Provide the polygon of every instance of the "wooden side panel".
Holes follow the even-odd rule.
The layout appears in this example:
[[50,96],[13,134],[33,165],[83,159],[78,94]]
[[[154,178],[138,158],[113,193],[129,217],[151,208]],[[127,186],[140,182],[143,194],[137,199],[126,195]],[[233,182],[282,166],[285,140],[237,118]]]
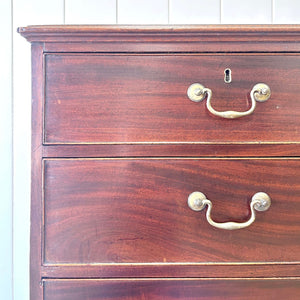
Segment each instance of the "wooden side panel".
[[41,271],[42,257],[42,251],[41,247],[42,241],[42,201],[43,196],[42,167],[42,144],[43,140],[42,136],[43,122],[43,108],[42,104],[43,92],[43,56],[42,52],[43,48],[41,44],[34,44],[32,47],[32,121],[31,152],[31,207],[30,248],[30,299],[42,299]]
[[[46,56],[45,137],[45,144],[84,143],[151,143],[180,142],[217,143],[254,142],[299,142],[300,112],[300,72],[299,68],[300,60],[299,55],[126,55],[70,55],[55,54]],[[224,119],[210,115],[205,106],[205,101],[198,103],[190,101],[186,95],[188,87],[196,81],[213,90],[212,104],[215,109],[221,111],[231,110],[244,111],[249,109],[250,92],[255,83],[264,82],[271,87],[272,97],[265,103],[258,103],[254,113],[249,116],[234,120]],[[227,67],[232,70],[232,84],[224,83],[224,71]]]
[[[300,184],[299,179],[300,161],[296,159],[55,159],[45,160],[44,199],[45,232],[44,261],[46,265],[70,263],[84,264],[97,263],[156,263],[181,262],[186,263],[209,262],[289,262],[300,260],[300,222],[298,214],[300,207]],[[232,221],[243,222],[250,217],[249,202],[254,193],[262,191],[268,193],[272,199],[271,208],[265,212],[257,213],[257,220],[249,228],[232,231],[228,231],[214,228],[207,223],[204,211],[195,213],[187,205],[188,195],[195,191],[202,191],[213,203],[212,218],[218,222]]]
[[44,300],[80,300],[84,299],[97,300],[104,299],[109,300],[123,299],[121,300],[138,299],[162,299],[166,300],[183,299],[199,299],[222,300],[227,299],[234,300],[250,300],[255,299],[259,300],[270,299],[274,300],[289,299],[298,299],[300,296],[300,284],[299,279],[239,279],[217,280],[209,279],[205,280],[193,279],[172,280],[168,279],[156,280],[93,280],[44,280]]

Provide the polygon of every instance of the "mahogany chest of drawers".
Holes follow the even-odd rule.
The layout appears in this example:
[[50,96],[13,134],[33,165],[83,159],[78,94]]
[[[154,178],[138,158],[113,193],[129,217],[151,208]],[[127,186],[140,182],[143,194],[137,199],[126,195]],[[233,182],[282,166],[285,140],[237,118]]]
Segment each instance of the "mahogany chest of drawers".
[[106,299],[300,299],[300,294],[300,94],[300,26],[217,26],[149,27],[99,26],[29,26],[18,31],[32,43],[32,191],[31,214],[31,299],[57,300]]

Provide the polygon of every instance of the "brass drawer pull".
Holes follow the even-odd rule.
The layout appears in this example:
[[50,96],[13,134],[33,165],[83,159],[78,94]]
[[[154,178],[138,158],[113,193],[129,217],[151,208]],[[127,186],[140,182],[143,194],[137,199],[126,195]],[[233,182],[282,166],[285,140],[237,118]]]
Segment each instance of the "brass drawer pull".
[[259,192],[253,195],[250,205],[251,212],[251,216],[248,221],[242,223],[232,222],[218,223],[212,220],[211,218],[212,202],[206,198],[204,194],[200,192],[194,192],[189,195],[188,200],[188,205],[192,210],[196,211],[200,211],[205,208],[206,204],[208,206],[206,216],[208,223],[213,226],[222,229],[230,230],[241,229],[247,227],[252,224],[255,220],[255,210],[260,211],[265,211],[271,206],[271,200],[267,193]]
[[259,83],[255,85],[252,89],[250,93],[251,99],[251,105],[250,109],[244,112],[230,111],[225,111],[221,112],[216,110],[211,106],[212,90],[208,88],[206,88],[202,85],[198,83],[194,83],[188,88],[187,93],[188,96],[191,101],[198,102],[202,101],[207,95],[207,101],[206,105],[208,110],[214,115],[224,118],[231,119],[237,118],[249,115],[255,110],[256,105],[256,101],[261,102],[267,101],[270,97],[271,93],[269,86],[263,83]]

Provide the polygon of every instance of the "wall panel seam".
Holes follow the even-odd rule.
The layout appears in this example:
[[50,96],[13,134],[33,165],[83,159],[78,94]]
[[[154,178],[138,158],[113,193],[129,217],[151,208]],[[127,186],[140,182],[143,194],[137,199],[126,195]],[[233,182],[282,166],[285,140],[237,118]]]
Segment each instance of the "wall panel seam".
[[274,24],[274,0],[271,0],[271,23]]
[[220,0],[220,7],[219,5],[220,9],[220,20],[219,21],[221,25],[222,23],[222,12],[223,4],[223,0]]
[[63,0],[63,24],[66,24],[66,0]]
[[116,0],[116,24],[118,24],[118,0]]
[[12,300],[16,299],[15,298],[14,293],[15,288],[14,275],[14,256],[15,252],[14,245],[14,192],[14,155],[14,142],[13,144],[14,129],[14,79],[13,81],[14,75],[14,59],[13,55],[14,51],[14,41],[13,37],[14,29],[13,25],[14,23],[14,13],[13,15],[14,4],[13,0],[11,0],[11,28],[10,32],[11,36],[11,76],[10,80],[11,82],[11,215],[11,245],[12,249],[11,258],[11,290]]
[[168,0],[168,21],[167,21],[169,25],[170,23],[170,0]]

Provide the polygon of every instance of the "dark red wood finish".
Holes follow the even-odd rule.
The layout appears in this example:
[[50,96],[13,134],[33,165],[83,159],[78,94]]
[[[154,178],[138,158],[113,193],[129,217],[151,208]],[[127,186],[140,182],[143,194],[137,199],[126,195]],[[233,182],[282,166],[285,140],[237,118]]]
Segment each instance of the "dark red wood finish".
[[212,274],[216,278],[229,278],[233,277],[240,278],[244,278],[248,277],[252,278],[279,277],[299,277],[299,262],[287,263],[278,262],[270,263],[261,262],[259,263],[211,263],[163,263],[158,265],[154,263],[137,264],[127,263],[115,264],[111,263],[103,264],[89,264],[85,265],[79,264],[45,265],[41,267],[41,273],[43,278],[57,278],[61,279],[70,278],[119,278],[159,278],[163,277],[172,278],[195,278],[211,278]]
[[42,148],[43,153],[43,157],[68,157],[72,158],[77,157],[143,157],[147,156],[162,157],[197,157],[201,156],[210,157],[214,157],[218,156],[225,157],[239,156],[244,157],[259,157],[261,156],[276,157],[286,156],[291,157],[297,157],[300,150],[300,143],[289,143],[283,144],[279,143],[271,144],[256,143],[250,144],[246,143],[226,144],[186,144],[182,143],[180,144],[119,144],[85,145],[48,145]]
[[31,156],[31,203],[31,223],[30,232],[31,232],[30,243],[30,299],[43,299],[42,296],[43,291],[42,286],[41,271],[42,253],[41,249],[42,239],[42,200],[43,196],[42,167],[42,153],[43,149],[41,145],[43,133],[43,123],[41,117],[43,113],[43,107],[41,104],[41,99],[43,99],[44,90],[43,87],[43,76],[41,76],[43,69],[43,47],[42,43],[36,43],[32,45],[32,115]]
[[[72,55],[52,54],[45,56],[45,140],[45,144],[116,143],[211,143],[262,142],[267,143],[297,142],[299,138],[300,120],[300,97],[299,93],[300,79],[300,55],[214,55],[168,54],[146,55],[141,54],[111,55]],[[206,99],[200,103],[192,102],[187,96],[187,88],[196,81],[213,90],[212,105],[217,111],[245,111],[249,109],[250,92],[255,83],[264,82],[271,87],[272,97],[265,103],[258,103],[253,114],[248,117],[230,120],[212,116],[207,110],[205,105]],[[232,72],[232,84],[224,83],[224,71],[228,67]]]
[[[291,262],[300,261],[300,220],[297,216],[299,209],[300,182],[297,176],[300,168],[300,161],[295,159],[134,159],[58,159],[45,161],[44,193],[44,232],[45,236],[44,261],[48,265],[104,263],[156,263],[175,262],[179,263],[216,262]],[[261,191],[268,193],[273,201],[269,211],[257,213],[257,220],[248,229],[231,231],[216,229],[207,223],[205,212],[194,212],[187,205],[188,195],[195,191],[202,191],[213,203],[212,218],[218,222],[234,221],[245,222],[250,216],[249,202],[254,194]]]
[[[225,46],[229,47],[232,44],[236,46],[236,51],[243,43],[249,47],[254,42],[260,44],[277,42],[271,48],[289,51],[289,49],[283,48],[286,44],[290,45],[300,41],[299,32],[299,25],[208,25],[190,25],[153,26],[149,25],[144,26],[112,25],[91,25],[87,26],[77,25],[62,26],[56,25],[44,26],[30,26],[18,28],[18,32],[24,36],[29,42],[48,42],[46,47],[56,42],[65,43],[72,43],[79,42],[88,49],[91,45],[84,45],[85,42],[96,43],[106,42],[107,43],[117,42],[122,44],[117,46],[122,47],[123,43],[130,43],[134,44],[155,42],[156,43],[165,44],[167,48],[169,43],[179,44],[183,48],[185,43],[211,43],[215,46],[220,42],[219,49]],[[273,50],[264,48],[264,53]],[[177,51],[180,52],[182,48],[177,47]],[[194,45],[187,45],[188,48]],[[68,44],[70,46],[77,46]]]
[[[153,26],[141,27],[119,26],[32,26],[18,29],[32,44],[33,103],[32,114],[32,185],[31,220],[31,300],[84,299],[200,299],[219,299],[227,296],[231,299],[298,299],[300,294],[299,239],[299,101],[300,90],[299,77],[300,27],[296,25],[245,26]],[[218,221],[245,221],[249,216],[249,200],[255,191],[268,191],[273,201],[270,211],[257,214],[257,220],[247,229],[231,232],[217,230],[207,224],[204,212],[193,212],[187,207],[186,200],[189,193],[200,189],[214,202],[213,217]],[[270,84],[272,97],[266,103],[258,103],[254,114],[239,120],[222,120],[208,114],[204,103],[192,103],[185,95],[189,83],[200,82],[213,90],[213,106],[217,109],[244,110],[248,107],[249,91],[258,80]],[[222,71],[227,67],[233,68],[233,82],[229,85],[224,84]]]
[[274,300],[289,299],[298,299],[300,296],[299,284],[300,284],[299,278],[283,279],[271,279],[231,279],[223,280],[209,279],[205,280],[193,279],[184,279],[178,280],[170,279],[152,280],[154,279],[140,280],[139,279],[129,280],[44,280],[44,286],[45,290],[44,295],[44,300],[76,300],[89,299],[94,300],[107,299],[164,299],[168,300],[181,299],[212,299],[225,300],[223,299],[250,300],[254,299],[261,300],[270,299]]

